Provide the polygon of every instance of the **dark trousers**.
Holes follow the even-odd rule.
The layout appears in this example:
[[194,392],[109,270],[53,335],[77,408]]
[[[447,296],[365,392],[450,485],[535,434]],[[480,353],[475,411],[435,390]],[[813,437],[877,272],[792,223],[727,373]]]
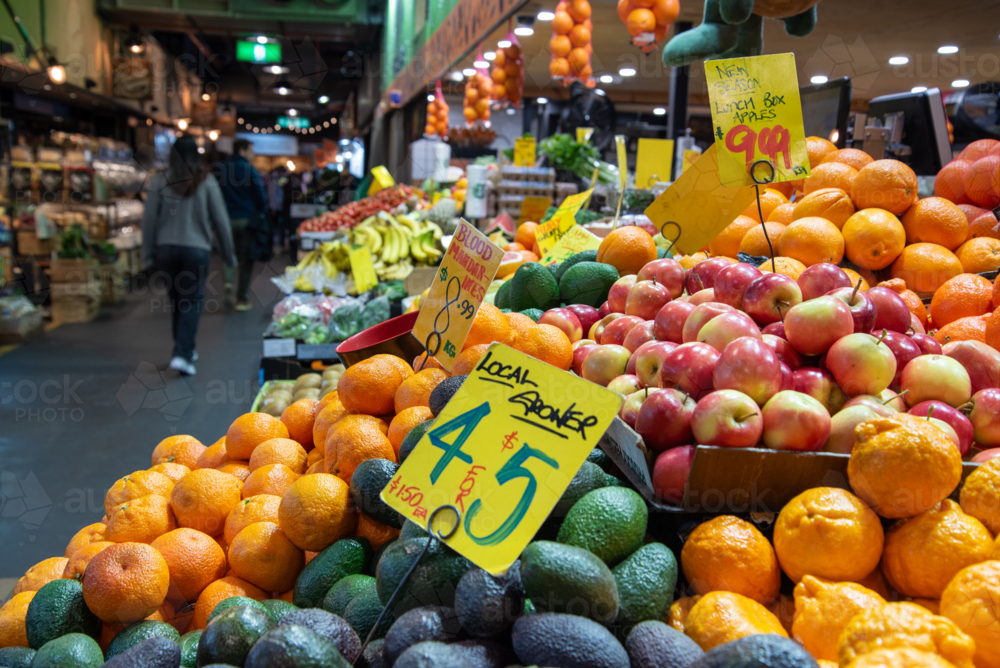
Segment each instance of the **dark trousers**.
[[190,361],[195,348],[195,340],[204,300],[206,281],[209,272],[211,255],[210,251],[186,246],[161,245],[156,248],[156,258],[157,270],[165,274],[172,315],[172,331],[174,346],[172,355]]
[[[235,283],[236,297],[238,301],[243,302],[247,301],[253,265],[250,255],[250,236],[248,232],[248,218],[231,218],[230,222],[233,235],[234,248],[239,267],[233,268],[226,266],[224,270],[225,283]],[[238,280],[234,282],[234,275]]]

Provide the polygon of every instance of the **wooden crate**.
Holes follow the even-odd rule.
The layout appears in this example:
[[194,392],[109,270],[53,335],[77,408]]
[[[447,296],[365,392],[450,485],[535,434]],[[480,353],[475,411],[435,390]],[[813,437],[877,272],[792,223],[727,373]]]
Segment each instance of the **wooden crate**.
[[100,309],[100,300],[88,298],[65,298],[57,300],[53,299],[52,306],[52,318],[54,323],[67,324],[89,322],[96,318]]
[[55,238],[39,239],[33,230],[18,230],[17,235],[17,246],[18,254],[23,255],[42,255],[46,256],[50,255],[55,248]]
[[129,279],[128,272],[116,263],[109,265],[101,265],[101,281],[102,287],[101,298],[101,302],[105,304],[115,304],[123,301],[128,290],[129,284]]
[[51,282],[51,297],[53,301],[68,299],[68,300],[85,299],[96,301],[100,301],[102,292],[103,282],[95,276],[86,281],[60,282]]
[[50,279],[53,283],[84,282],[95,280],[97,276],[98,266],[97,261],[91,258],[83,259],[57,259],[51,260],[50,269]]

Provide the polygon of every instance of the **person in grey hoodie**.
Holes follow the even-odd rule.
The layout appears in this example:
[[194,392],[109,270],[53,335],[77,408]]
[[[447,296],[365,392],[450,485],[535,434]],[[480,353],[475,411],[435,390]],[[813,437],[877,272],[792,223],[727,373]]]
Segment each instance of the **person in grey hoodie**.
[[225,262],[230,268],[237,263],[226,205],[218,182],[210,173],[194,138],[185,134],[177,139],[171,149],[167,169],[154,175],[148,188],[142,228],[145,267],[155,267],[157,272],[166,277],[172,316],[172,330],[174,346],[169,367],[187,375],[195,375],[195,343],[210,265],[213,231]]

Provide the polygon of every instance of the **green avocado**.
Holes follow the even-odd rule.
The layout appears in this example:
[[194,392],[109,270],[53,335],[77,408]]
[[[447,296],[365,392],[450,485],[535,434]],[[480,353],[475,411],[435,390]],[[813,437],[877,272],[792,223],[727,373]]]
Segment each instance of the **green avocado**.
[[613,574],[601,559],[584,549],[549,541],[534,541],[522,552],[520,568],[522,586],[526,596],[538,611],[568,613],[589,618],[609,626],[616,620],[619,610],[619,596]]
[[330,587],[346,576],[366,572],[372,556],[371,546],[367,538],[344,538],[327,547],[305,566],[298,578],[293,591],[293,603],[300,608],[319,607]]
[[614,566],[641,546],[647,528],[648,510],[642,497],[631,489],[623,487],[602,487],[586,494],[569,511],[558,533],[557,541],[585,549],[595,554],[610,566]]

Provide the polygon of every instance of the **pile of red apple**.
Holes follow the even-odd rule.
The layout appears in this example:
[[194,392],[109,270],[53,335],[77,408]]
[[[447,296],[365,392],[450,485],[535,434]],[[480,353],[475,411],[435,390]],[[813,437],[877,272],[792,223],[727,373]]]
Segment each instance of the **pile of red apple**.
[[920,328],[901,297],[885,286],[862,291],[834,264],[813,264],[796,280],[784,274],[762,272],[751,265],[715,257],[686,270],[674,259],[657,259],[615,283],[601,309],[576,304],[547,311],[538,322],[555,325],[567,333],[574,346],[573,370],[579,375],[626,396],[620,415],[658,454],[652,476],[659,495],[674,502],[680,500],[697,444],[738,448],[759,447],[789,451],[851,453],[857,424],[903,411],[926,418],[943,430],[965,456],[974,446],[985,449],[972,459],[979,462],[1000,455],[1000,353],[976,341],[951,342],[943,348]]

